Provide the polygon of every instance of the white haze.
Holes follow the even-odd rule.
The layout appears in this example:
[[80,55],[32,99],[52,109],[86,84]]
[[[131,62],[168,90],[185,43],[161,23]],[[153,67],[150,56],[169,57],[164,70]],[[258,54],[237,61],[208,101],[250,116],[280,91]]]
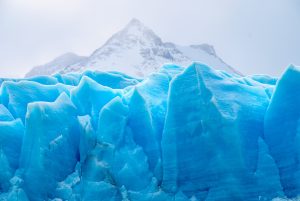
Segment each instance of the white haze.
[[277,76],[290,64],[300,65],[300,3],[296,0],[212,0],[208,1],[202,0],[153,0],[149,1],[141,0],[112,0],[108,1],[96,0],[0,0],[0,77],[21,77],[34,66],[45,63],[66,52],[72,52],[82,55],[88,55],[94,50],[99,47],[114,33],[121,29],[133,18],[137,18],[149,27],[166,41],[170,41],[184,45],[206,43],[212,44],[220,57],[232,66],[245,74],[257,74],[264,73]]

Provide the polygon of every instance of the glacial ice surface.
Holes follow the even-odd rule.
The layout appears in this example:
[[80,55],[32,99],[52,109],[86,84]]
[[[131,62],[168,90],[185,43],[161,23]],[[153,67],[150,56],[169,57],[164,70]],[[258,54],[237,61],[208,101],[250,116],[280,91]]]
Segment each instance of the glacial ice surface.
[[252,200],[292,199],[300,194],[300,70],[293,66],[289,67],[279,79],[263,76],[251,76],[244,77],[215,70],[203,64],[195,63],[186,69],[172,65],[163,66],[160,71],[142,80],[116,72],[99,72],[87,71],[82,74],[57,74],[50,77],[44,76],[27,79],[2,79],[0,95],[0,200],[31,200],[35,201],[46,200],[57,201],[61,200],[142,201],[179,201]]

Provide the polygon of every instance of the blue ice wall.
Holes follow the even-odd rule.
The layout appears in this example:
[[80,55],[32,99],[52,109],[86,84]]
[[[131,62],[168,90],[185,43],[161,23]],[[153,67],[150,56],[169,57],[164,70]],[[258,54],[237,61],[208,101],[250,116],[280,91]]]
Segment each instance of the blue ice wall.
[[159,71],[142,80],[116,72],[99,72],[87,71],[81,74],[57,74],[50,77],[44,76],[27,79],[2,79],[0,93],[0,200],[31,200],[35,201],[52,200],[150,201],[177,201],[254,200],[271,200],[275,198],[294,198],[300,194],[300,139],[299,135],[300,101],[300,70],[291,65],[280,79],[264,76],[243,77],[212,69],[198,62],[185,69],[178,66],[170,65],[163,66]]

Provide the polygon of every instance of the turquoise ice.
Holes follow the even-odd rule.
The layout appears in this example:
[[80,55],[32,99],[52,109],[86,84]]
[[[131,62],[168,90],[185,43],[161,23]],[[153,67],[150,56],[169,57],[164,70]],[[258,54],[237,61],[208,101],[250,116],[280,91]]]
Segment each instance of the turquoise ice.
[[271,200],[275,198],[294,198],[300,194],[300,70],[293,66],[289,67],[280,79],[264,76],[241,76],[215,70],[203,64],[195,63],[187,68],[171,65],[163,66],[159,71],[142,80],[116,72],[99,72],[87,71],[82,74],[57,74],[50,77],[44,76],[27,79],[1,79],[0,102],[0,200],[31,200],[35,201],[50,200],[149,201],[177,201],[254,200]]

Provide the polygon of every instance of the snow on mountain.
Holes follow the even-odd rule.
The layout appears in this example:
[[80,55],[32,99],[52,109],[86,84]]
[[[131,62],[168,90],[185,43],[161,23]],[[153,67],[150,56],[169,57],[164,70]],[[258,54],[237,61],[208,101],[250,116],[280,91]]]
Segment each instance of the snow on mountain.
[[46,64],[34,67],[31,71],[26,74],[25,77],[30,77],[40,75],[50,75],[55,73],[61,70],[67,66],[71,65],[80,61],[82,61],[87,58],[86,57],[75,55],[77,54],[71,53],[67,53],[63,55],[62,55],[51,61]]
[[112,36],[103,46],[96,50],[88,57],[83,57],[80,59],[71,59],[70,62],[63,63],[57,62],[51,62],[46,65],[37,67],[25,76],[31,76],[45,74],[76,72],[82,72],[87,69],[106,71],[118,71],[126,73],[133,76],[143,77],[158,70],[163,64],[174,64],[186,67],[195,61],[203,63],[213,67],[217,69],[224,70],[231,73],[235,73],[239,74],[239,72],[232,68],[218,57],[213,47],[207,44],[186,46],[182,46],[171,43],[164,42],[150,29],[144,25],[137,19],[132,19],[125,28]]

